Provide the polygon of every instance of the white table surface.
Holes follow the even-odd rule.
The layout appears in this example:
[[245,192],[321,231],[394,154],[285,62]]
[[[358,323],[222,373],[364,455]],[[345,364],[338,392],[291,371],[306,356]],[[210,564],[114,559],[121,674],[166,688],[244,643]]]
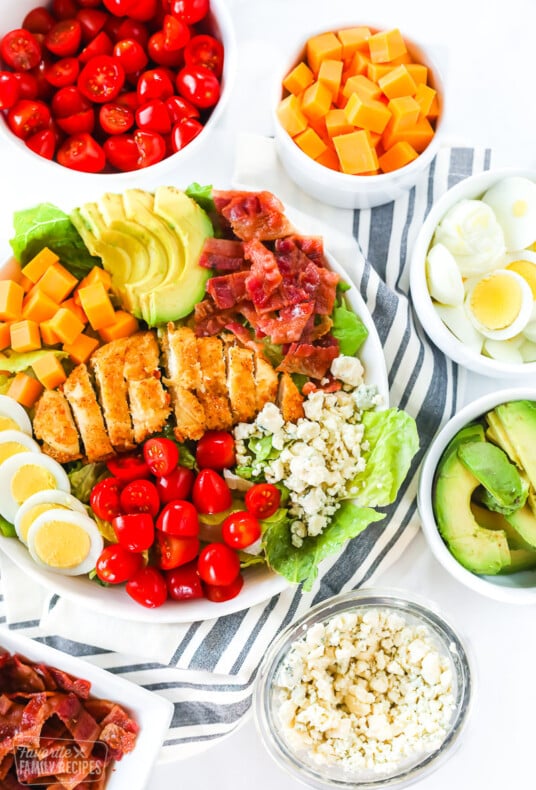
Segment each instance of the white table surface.
[[[235,133],[242,131],[270,134],[272,130],[269,103],[273,87],[273,70],[287,47],[289,51],[312,30],[328,29],[353,7],[356,23],[370,23],[379,27],[397,27],[435,50],[447,84],[446,131],[451,142],[492,147],[495,165],[536,166],[535,36],[536,8],[532,0],[452,0],[439,4],[414,0],[384,0],[369,14],[359,15],[358,4],[343,0],[227,0],[235,25],[239,51],[239,66],[233,97],[219,125],[220,143],[204,150],[200,161],[186,167],[179,176],[184,185],[193,179],[223,185],[231,179]],[[436,602],[456,625],[471,647],[475,661],[478,686],[470,723],[459,749],[439,771],[417,785],[424,790],[445,790],[474,788],[527,790],[534,786],[534,726],[536,634],[534,607],[514,607],[489,600],[466,589],[441,570],[420,534],[393,568],[384,573],[379,583],[417,592]],[[250,790],[253,784],[256,790],[293,790],[300,785],[274,765],[260,743],[251,719],[239,731],[206,751],[180,763],[157,765],[147,790]],[[45,199],[62,204],[72,195],[71,179],[49,179],[39,167],[25,170],[13,157],[12,146],[0,142],[0,238],[7,239],[11,231],[11,213],[14,206],[28,206]],[[510,383],[470,376],[465,400]]]

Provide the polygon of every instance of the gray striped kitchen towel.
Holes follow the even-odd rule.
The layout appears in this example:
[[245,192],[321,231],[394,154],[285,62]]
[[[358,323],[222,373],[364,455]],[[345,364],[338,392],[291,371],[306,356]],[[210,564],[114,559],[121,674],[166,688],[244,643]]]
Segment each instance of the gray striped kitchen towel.
[[[327,560],[311,593],[303,593],[300,588],[292,588],[258,606],[219,619],[176,626],[149,626],[125,623],[119,628],[99,616],[100,630],[91,627],[89,615],[82,615],[77,605],[39,591],[3,558],[3,596],[0,601],[0,620],[32,637],[42,639],[64,651],[76,654],[165,696],[175,704],[175,714],[162,751],[162,759],[174,760],[196,753],[239,726],[250,707],[252,687],[259,662],[275,635],[296,617],[327,596],[371,582],[400,555],[419,527],[416,505],[417,470],[423,453],[436,430],[456,409],[462,386],[460,370],[430,343],[415,318],[408,296],[409,285],[408,266],[412,243],[432,203],[451,185],[472,173],[490,167],[490,151],[461,148],[442,149],[414,188],[395,202],[371,210],[345,211],[323,206],[302,194],[285,176],[278,163],[272,140],[248,136],[241,138],[238,149],[236,181],[240,186],[269,189],[303,213],[303,233],[324,232],[328,247],[357,285],[373,316],[383,347],[388,368],[391,404],[405,409],[417,419],[421,447],[396,502],[387,511],[386,520],[370,526],[349,544],[339,556]],[[164,633],[173,646],[166,659],[140,657],[139,645],[150,647]],[[36,600],[46,613],[35,612]]]

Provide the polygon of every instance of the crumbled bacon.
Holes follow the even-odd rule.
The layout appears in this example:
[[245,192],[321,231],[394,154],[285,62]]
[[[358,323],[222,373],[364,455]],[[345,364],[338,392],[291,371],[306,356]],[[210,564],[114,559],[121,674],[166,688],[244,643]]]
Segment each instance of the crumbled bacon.
[[226,272],[239,271],[244,265],[244,255],[242,242],[226,239],[219,239],[212,237],[208,237],[205,242],[201,254],[199,265],[205,268],[214,270],[222,273]]
[[254,239],[265,240],[273,240],[289,234],[293,229],[284,213],[284,206],[273,194],[267,191],[256,192],[244,191],[213,191],[213,197],[217,210],[230,224],[236,237],[245,241]]
[[207,292],[213,299],[217,307],[221,309],[228,309],[232,308],[246,297],[247,293],[247,281],[250,276],[250,272],[245,271],[217,276],[210,279],[207,284]]

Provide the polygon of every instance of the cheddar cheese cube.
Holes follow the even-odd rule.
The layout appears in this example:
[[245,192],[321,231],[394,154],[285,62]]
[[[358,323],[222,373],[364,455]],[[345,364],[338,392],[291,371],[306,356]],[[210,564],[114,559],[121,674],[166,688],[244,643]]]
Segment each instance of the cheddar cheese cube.
[[50,266],[58,262],[59,258],[54,252],[47,247],[44,247],[41,251],[30,260],[24,267],[21,272],[23,276],[30,280],[34,285],[40,279]]
[[280,122],[283,127],[292,138],[307,128],[308,122],[300,107],[300,103],[298,98],[292,94],[290,94],[280,102],[277,108],[277,115]]
[[347,60],[354,55],[356,51],[368,52],[368,39],[370,38],[371,32],[369,28],[362,26],[347,28],[337,31],[337,37],[341,43],[342,47],[341,55],[343,60]]
[[78,293],[82,307],[92,328],[97,331],[113,324],[115,317],[115,312],[112,303],[101,281],[96,283],[79,289]]
[[329,111],[326,116],[325,121],[326,130],[330,138],[336,136],[354,131],[353,125],[347,120],[343,109],[335,108]]
[[58,309],[58,304],[49,296],[38,287],[34,287],[30,293],[23,302],[22,313],[23,318],[32,320],[40,324],[49,319],[55,314]]
[[383,63],[388,62],[405,54],[407,50],[404,40],[399,30],[395,28],[387,31],[381,31],[369,37],[368,43],[371,61],[374,63]]
[[331,32],[320,34],[309,39],[306,46],[307,61],[314,74],[318,74],[319,69],[322,61],[326,59],[341,59],[342,53],[342,44],[335,34]]
[[86,363],[93,352],[99,345],[99,340],[84,333],[80,333],[72,343],[65,343],[61,349],[70,355],[70,359],[76,364]]
[[420,108],[420,112],[425,116],[429,115],[434,99],[436,96],[436,91],[428,85],[418,83],[416,92],[414,97]]
[[382,92],[378,85],[363,74],[353,76],[347,79],[342,91],[343,95],[349,98],[354,93],[355,93],[362,98],[379,99]]
[[139,324],[136,318],[131,314],[125,311],[119,310],[115,314],[115,318],[114,323],[100,330],[99,334],[104,342],[109,342],[113,340],[130,336],[139,330]]
[[56,313],[49,321],[49,327],[61,343],[72,343],[84,329],[84,324],[72,311],[61,306]]
[[301,100],[301,110],[308,119],[313,120],[318,119],[326,115],[331,106],[332,98],[332,94],[325,84],[317,80],[305,90]]
[[373,99],[363,98],[354,92],[349,99],[344,111],[347,120],[355,126],[375,132],[382,133],[391,118],[391,114],[388,108],[381,102]]
[[24,292],[21,286],[13,280],[2,280],[0,283],[0,321],[10,321],[18,319],[21,315]]
[[388,104],[388,108],[392,115],[393,121],[393,127],[398,132],[406,128],[414,126],[417,122],[421,109],[416,99],[410,96],[403,96],[392,99]]
[[11,338],[10,337],[10,323],[0,323],[0,350],[3,350],[9,347]]
[[334,137],[333,141],[337,154],[342,172],[352,174],[361,174],[373,171],[378,168],[378,159],[374,148],[371,144],[369,136],[365,130],[359,130],[351,133]]
[[403,96],[413,96],[416,92],[417,86],[411,75],[405,65],[399,65],[378,80],[378,84],[384,94],[390,99]]
[[282,84],[286,90],[295,95],[301,94],[308,86],[314,82],[314,74],[304,61],[302,61],[285,77]]
[[330,92],[332,97],[336,97],[338,94],[342,78],[343,65],[342,61],[338,61],[327,59],[321,63],[318,75],[318,80],[326,86]]
[[78,284],[78,280],[64,267],[59,263],[53,263],[46,271],[39,280],[37,284],[38,288],[57,303],[62,302],[74,289]]
[[54,352],[51,351],[38,358],[32,365],[33,370],[37,378],[46,389],[55,389],[66,380],[66,373],[61,363]]
[[27,408],[31,408],[43,392],[43,386],[38,380],[24,373],[20,372],[15,375],[8,388],[7,395],[15,400],[19,403]]
[[406,165],[418,157],[417,151],[406,141],[400,141],[389,149],[382,155],[378,158],[380,169],[384,172],[390,172]]
[[307,155],[313,159],[316,159],[326,150],[327,146],[319,135],[310,127],[303,132],[296,136],[294,139],[296,143]]
[[15,322],[10,325],[10,345],[13,350],[21,353],[39,349],[41,348],[41,339],[38,322],[27,319]]

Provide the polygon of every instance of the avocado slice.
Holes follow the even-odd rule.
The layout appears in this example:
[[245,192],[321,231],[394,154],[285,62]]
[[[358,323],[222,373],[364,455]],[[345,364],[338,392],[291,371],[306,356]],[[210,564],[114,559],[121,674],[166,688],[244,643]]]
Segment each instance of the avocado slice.
[[486,437],[505,451],[513,463],[521,469],[521,462],[515,449],[503,427],[500,419],[495,411],[487,412],[485,417],[488,427],[486,430]]
[[527,505],[509,515],[505,515],[505,518],[526,544],[530,547],[536,549],[536,518],[531,509]]
[[[477,533],[466,535],[455,538],[448,543],[449,550],[462,566],[478,575],[495,575],[511,564],[511,555],[502,533],[479,529]],[[484,537],[483,533],[490,533]]]
[[536,569],[536,552],[525,549],[514,549],[510,551],[511,557],[511,564],[502,568],[498,573],[502,575],[528,570]]
[[[504,403],[497,406],[494,411],[497,416],[503,431],[499,436],[499,441],[503,435],[507,437],[508,447],[514,447],[516,458],[512,458],[520,468],[524,469],[532,487],[536,489],[536,454],[535,450],[536,444],[536,403],[528,400],[518,400]],[[508,452],[507,447],[502,447]]]
[[534,550],[529,543],[527,543],[502,514],[492,511],[472,501],[471,504],[471,510],[479,526],[487,529],[504,531],[506,535],[509,549],[525,549]]
[[464,442],[458,449],[458,456],[464,465],[479,481],[485,490],[484,495],[480,500],[487,508],[503,513],[510,513],[524,505],[528,494],[528,486],[503,450],[489,441]]

